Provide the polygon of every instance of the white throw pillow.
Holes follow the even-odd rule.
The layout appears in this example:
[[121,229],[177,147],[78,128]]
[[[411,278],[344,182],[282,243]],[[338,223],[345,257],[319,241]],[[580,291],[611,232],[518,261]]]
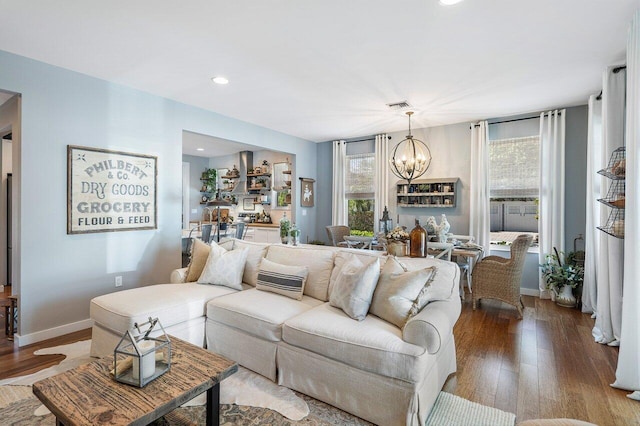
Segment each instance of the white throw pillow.
[[211,244],[211,250],[205,266],[198,282],[202,284],[210,284],[226,286],[238,290],[242,290],[242,279],[249,250],[247,248],[228,251],[218,245],[214,241]]
[[256,285],[256,289],[275,293],[289,297],[298,300],[302,300],[304,289],[308,274],[308,268],[305,266],[292,266],[279,264],[263,258],[261,262]]
[[330,297],[330,305],[341,309],[350,317],[359,321],[365,319],[370,306],[373,295],[380,273],[380,260],[376,258],[365,264],[353,254],[344,264],[334,283]]
[[428,291],[437,270],[435,266],[425,268],[405,273],[404,269],[395,258],[389,260],[383,269],[373,297],[370,312],[380,318],[401,328],[405,325],[408,319],[419,312],[427,301],[425,295]]

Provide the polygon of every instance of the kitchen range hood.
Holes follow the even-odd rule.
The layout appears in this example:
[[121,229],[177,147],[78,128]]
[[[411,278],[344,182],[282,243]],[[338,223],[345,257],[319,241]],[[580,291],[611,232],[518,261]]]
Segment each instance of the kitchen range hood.
[[252,168],[253,158],[253,152],[249,151],[240,151],[239,154],[238,171],[239,169],[239,179],[231,193],[237,195],[244,195],[248,193],[247,170]]

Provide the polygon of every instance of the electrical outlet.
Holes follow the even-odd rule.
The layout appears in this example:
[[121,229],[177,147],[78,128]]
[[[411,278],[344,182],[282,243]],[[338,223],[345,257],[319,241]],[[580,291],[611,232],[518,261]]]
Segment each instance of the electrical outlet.
[[191,212],[193,214],[197,214],[198,212],[198,210],[196,209],[192,209]]
[[115,279],[115,287],[121,287],[123,285],[122,280],[122,276],[116,276]]

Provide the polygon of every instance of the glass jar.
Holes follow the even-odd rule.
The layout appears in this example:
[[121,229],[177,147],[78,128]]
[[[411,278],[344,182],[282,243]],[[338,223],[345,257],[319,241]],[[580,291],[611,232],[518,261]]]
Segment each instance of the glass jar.
[[297,227],[295,223],[294,223],[291,228],[289,232],[290,239],[290,243],[294,246],[296,246],[299,244],[299,240],[301,232]]
[[284,214],[282,218],[281,218],[279,222],[280,230],[280,235],[282,244],[287,244],[289,240],[289,233],[291,225],[291,224],[290,220],[286,217],[286,212],[284,212]]
[[420,226],[418,218],[415,221],[415,226],[410,233],[409,237],[410,247],[410,257],[421,257],[423,258],[427,256],[427,233],[425,229]]

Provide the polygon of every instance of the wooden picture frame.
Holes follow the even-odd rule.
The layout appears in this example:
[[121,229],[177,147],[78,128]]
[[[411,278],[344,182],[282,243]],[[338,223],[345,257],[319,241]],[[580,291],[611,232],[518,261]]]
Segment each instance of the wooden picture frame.
[[315,195],[314,185],[315,179],[307,178],[303,178],[299,178],[300,182],[300,207],[314,207],[314,203]]
[[107,232],[157,229],[157,157],[148,155],[86,147],[67,145],[67,234],[77,234]]

